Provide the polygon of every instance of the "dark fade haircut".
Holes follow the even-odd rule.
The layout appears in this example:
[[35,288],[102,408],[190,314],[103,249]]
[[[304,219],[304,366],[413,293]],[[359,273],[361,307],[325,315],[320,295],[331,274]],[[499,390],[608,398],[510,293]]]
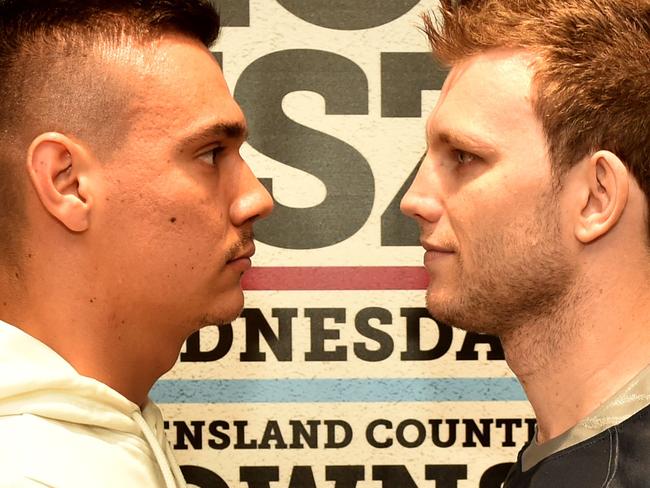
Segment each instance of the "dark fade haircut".
[[123,132],[128,126],[124,97],[128,97],[128,85],[101,62],[98,52],[109,53],[130,43],[145,45],[169,34],[182,35],[198,41],[208,47],[218,38],[221,20],[210,0],[0,0],[0,264],[16,267],[21,259],[25,222],[24,193],[27,188],[25,161],[28,148],[35,137],[45,132],[59,132],[77,140],[83,140],[100,153],[102,148],[119,147]]
[[[535,56],[534,70],[533,107],[542,123],[554,172],[559,185],[563,174],[583,158],[599,150],[608,150],[618,155],[636,179],[645,194],[650,213],[650,0],[441,0],[440,12],[434,16],[425,15],[425,30],[435,56],[441,63],[450,66],[461,60],[491,49],[510,48],[527,50]],[[650,218],[647,230],[650,236]]]

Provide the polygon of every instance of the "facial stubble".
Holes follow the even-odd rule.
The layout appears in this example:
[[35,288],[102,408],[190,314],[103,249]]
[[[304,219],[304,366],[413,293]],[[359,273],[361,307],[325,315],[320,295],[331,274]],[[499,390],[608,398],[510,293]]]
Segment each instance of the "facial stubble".
[[[200,317],[196,322],[196,330],[212,325],[225,325],[231,322],[237,318],[241,312],[241,308],[237,310],[234,310],[229,313],[207,313]],[[235,258],[243,251],[250,246],[254,239],[254,234],[252,229],[245,229],[242,232],[238,241],[227,250],[224,256],[225,263]]]
[[466,331],[491,334],[503,337],[511,333],[521,326],[552,317],[560,317],[575,289],[576,269],[560,237],[559,212],[556,196],[551,192],[540,197],[540,203],[534,211],[534,215],[525,217],[506,226],[477,236],[471,246],[471,260],[464,257],[462,247],[457,256],[457,293],[445,300],[433,301],[437,284],[435,278],[430,284],[427,294],[427,306],[433,317],[445,323]]

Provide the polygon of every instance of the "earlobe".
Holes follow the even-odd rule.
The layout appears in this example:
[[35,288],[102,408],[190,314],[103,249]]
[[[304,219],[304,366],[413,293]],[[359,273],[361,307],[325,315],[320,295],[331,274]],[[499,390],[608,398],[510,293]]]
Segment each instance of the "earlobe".
[[29,147],[27,162],[27,169],[32,183],[41,202],[46,210],[70,230],[76,232],[82,232],[88,229],[90,222],[91,201],[88,186],[88,180],[85,173],[87,166],[87,157],[78,145],[67,137],[57,133],[48,133],[38,136]]
[[575,230],[576,238],[585,245],[592,242],[606,234],[618,223],[627,203],[629,192],[629,173],[623,162],[614,154],[608,151],[598,151],[585,162],[584,183],[586,199],[583,204]]

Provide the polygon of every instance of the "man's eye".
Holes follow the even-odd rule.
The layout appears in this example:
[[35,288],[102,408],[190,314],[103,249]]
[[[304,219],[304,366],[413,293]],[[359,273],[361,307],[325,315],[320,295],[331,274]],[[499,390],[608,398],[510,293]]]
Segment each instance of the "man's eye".
[[222,146],[218,146],[200,155],[198,158],[199,159],[207,164],[211,165],[215,165],[218,157],[223,152],[225,148]]
[[466,165],[471,163],[475,161],[477,158],[475,155],[461,150],[455,150],[454,152],[456,160],[456,162],[460,165]]

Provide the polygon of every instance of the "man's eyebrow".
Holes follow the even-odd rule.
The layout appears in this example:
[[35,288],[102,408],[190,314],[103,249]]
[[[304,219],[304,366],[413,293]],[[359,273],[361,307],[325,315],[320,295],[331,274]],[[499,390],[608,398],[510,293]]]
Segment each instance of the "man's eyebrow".
[[181,140],[181,145],[185,147],[220,138],[237,139],[245,140],[248,136],[248,130],[245,124],[238,122],[218,122],[194,132]]
[[432,134],[433,133],[428,133],[428,140],[434,142],[440,142],[440,143],[456,147],[479,150],[492,153],[496,152],[496,146],[488,141],[474,136],[470,134],[461,134],[451,131],[443,131]]

